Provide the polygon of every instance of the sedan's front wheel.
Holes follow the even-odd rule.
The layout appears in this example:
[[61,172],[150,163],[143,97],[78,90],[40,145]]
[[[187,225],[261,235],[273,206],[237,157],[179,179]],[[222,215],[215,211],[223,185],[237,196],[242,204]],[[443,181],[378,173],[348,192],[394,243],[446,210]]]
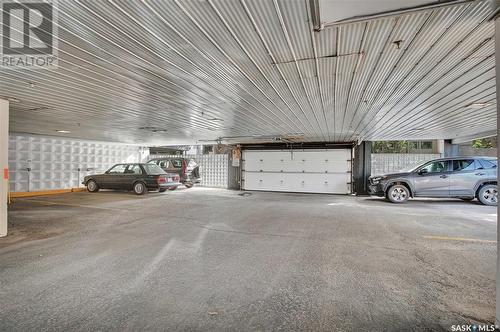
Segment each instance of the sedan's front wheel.
[[99,187],[95,181],[93,180],[89,180],[86,185],[89,192],[97,192],[99,191]]
[[391,186],[388,190],[387,194],[387,198],[393,203],[402,203],[406,202],[409,198],[410,194],[408,188],[403,185],[398,184]]
[[485,185],[479,189],[478,194],[478,199],[482,204],[492,206],[496,206],[498,201],[498,198],[497,185],[493,184],[487,184],[489,185]]
[[133,189],[134,189],[134,193],[138,195],[142,195],[146,193],[147,192],[147,188],[145,184],[142,182],[137,182],[136,184],[135,182]]

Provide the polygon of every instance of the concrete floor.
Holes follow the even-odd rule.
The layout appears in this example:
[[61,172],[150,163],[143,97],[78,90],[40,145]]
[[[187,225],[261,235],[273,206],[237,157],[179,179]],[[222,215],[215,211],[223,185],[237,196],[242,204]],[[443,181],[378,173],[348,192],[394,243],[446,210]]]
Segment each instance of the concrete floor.
[[496,208],[457,200],[414,200],[404,205],[393,205],[378,198],[253,192],[249,197],[234,191],[195,188],[161,194],[151,193],[142,197],[120,192],[78,193],[15,200],[10,209],[10,235],[0,240],[0,329],[12,331],[43,330],[129,330],[228,330],[421,331],[450,330],[452,324],[490,323],[494,322],[496,242]]

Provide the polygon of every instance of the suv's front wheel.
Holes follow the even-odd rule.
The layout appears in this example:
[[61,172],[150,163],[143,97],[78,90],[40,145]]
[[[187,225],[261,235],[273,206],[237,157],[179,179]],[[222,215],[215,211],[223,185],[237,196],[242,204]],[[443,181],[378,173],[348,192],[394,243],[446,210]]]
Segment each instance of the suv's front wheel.
[[492,206],[496,206],[498,200],[497,196],[498,194],[497,189],[497,185],[495,184],[488,184],[481,187],[478,192],[478,199],[482,204]]
[[393,203],[403,203],[407,201],[409,199],[410,193],[407,187],[403,185],[399,184],[397,184],[390,187],[387,192],[387,198]]

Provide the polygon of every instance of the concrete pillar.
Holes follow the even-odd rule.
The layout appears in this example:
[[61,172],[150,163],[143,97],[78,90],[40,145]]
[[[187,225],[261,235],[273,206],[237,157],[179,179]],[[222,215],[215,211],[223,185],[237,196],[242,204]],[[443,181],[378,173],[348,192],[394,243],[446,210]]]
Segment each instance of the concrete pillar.
[[0,99],[0,173],[0,222],[0,237],[7,236],[7,218],[8,172],[8,154],[9,132],[9,101]]
[[452,144],[452,140],[444,140],[444,155],[441,156],[444,157],[456,157],[460,156],[459,144]]
[[[498,106],[500,102],[500,94],[498,88],[500,85],[500,56],[498,56],[500,53],[500,15],[495,16],[495,40],[496,68],[496,83],[497,91],[496,95],[497,101],[497,133],[500,128],[500,114],[498,111]],[[500,205],[497,208],[497,262],[496,285],[496,319],[495,324],[498,328],[500,325]],[[493,0],[492,3],[495,10],[500,7],[500,0]],[[498,156],[500,159],[500,149],[497,149],[499,154]],[[499,139],[500,135],[497,135],[497,140]],[[500,140],[497,142],[500,143]]]
[[353,192],[357,195],[368,195],[368,178],[371,174],[371,158],[372,142],[364,141],[354,147],[354,159],[353,163],[352,176],[354,184],[354,188]]
[[445,141],[443,139],[439,139],[437,140],[436,141],[436,153],[439,153],[440,155],[440,157],[445,157]]

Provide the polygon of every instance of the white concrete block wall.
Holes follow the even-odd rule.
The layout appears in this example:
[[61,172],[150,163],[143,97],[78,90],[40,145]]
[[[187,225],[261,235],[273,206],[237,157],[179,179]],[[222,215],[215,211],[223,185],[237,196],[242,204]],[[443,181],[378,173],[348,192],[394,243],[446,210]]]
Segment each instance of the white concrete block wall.
[[396,172],[400,170],[417,164],[417,163],[439,158],[440,158],[440,154],[406,154],[390,153],[386,154],[380,153],[372,153],[371,156],[371,174],[375,175]]
[[80,187],[83,177],[88,174],[103,172],[114,164],[122,162],[135,162],[142,161],[146,148],[116,143],[112,143],[56,137],[21,134],[11,134],[9,138],[9,175],[10,191],[17,192],[71,188]]

